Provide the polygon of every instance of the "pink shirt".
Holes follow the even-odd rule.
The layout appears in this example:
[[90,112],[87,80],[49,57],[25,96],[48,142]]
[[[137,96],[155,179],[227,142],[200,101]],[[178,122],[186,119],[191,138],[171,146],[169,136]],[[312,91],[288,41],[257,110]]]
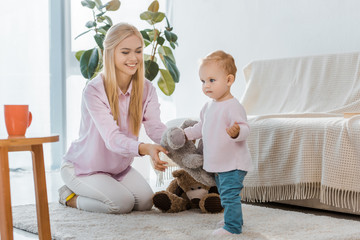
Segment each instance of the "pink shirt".
[[[252,169],[252,162],[250,153],[247,145],[246,140],[250,132],[250,128],[247,122],[247,118],[246,113],[242,105],[234,97],[228,100],[220,102],[212,101],[205,104],[200,113],[200,121],[192,127],[185,129],[185,133],[188,139],[191,140],[198,139],[202,137],[203,141],[204,164],[203,167],[207,172],[225,172],[238,169],[244,171],[248,171]],[[229,136],[226,131],[226,128],[232,126],[236,121],[240,127],[240,133],[238,137],[234,139]]]
[[[138,147],[140,143],[137,136],[133,135],[129,127],[128,114],[132,84],[131,82],[128,91],[124,94],[119,90],[120,94],[119,99],[120,121],[120,128],[113,118],[101,75],[101,74],[89,82],[83,91],[81,111],[81,121],[79,134],[79,138],[72,143],[68,151],[64,156],[64,161],[68,161],[74,164],[76,175],[88,175],[101,172],[110,174],[119,179],[129,170],[134,158],[139,156]],[[142,122],[145,128],[147,134],[155,143],[160,143],[161,135],[166,130],[166,126],[160,121],[160,112],[158,100],[155,88],[150,81],[145,80],[144,84],[143,101],[143,117]]]

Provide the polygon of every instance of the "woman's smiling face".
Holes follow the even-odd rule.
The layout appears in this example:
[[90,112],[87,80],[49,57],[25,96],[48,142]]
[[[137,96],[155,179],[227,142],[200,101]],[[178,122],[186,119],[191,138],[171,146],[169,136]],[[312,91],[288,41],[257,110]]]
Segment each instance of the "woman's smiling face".
[[141,39],[135,35],[131,35],[118,44],[118,45],[115,49],[114,58],[116,71],[118,76],[122,76],[127,77],[134,75],[136,72],[140,63],[143,61],[143,51]]

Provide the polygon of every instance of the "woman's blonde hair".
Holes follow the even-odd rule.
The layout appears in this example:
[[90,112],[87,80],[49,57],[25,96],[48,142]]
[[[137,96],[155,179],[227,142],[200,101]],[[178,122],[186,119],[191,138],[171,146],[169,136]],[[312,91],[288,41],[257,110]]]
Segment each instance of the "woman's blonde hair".
[[221,50],[218,50],[211,53],[201,60],[200,65],[210,62],[215,62],[221,66],[225,71],[228,74],[232,74],[234,77],[235,79],[236,75],[237,69],[234,58],[229,54]]
[[[103,65],[104,65],[103,70],[104,85],[107,96],[114,119],[120,127],[119,100],[119,92],[116,78],[115,63],[114,54],[115,56],[115,49],[120,42],[129,37],[134,35],[140,38],[143,48],[143,39],[141,34],[136,27],[126,23],[119,23],[112,26],[108,31],[104,40]],[[132,78],[132,88],[128,116],[129,116],[130,128],[134,135],[138,136],[140,130],[142,119],[142,103],[144,83],[144,64],[142,60],[139,64],[138,69]]]

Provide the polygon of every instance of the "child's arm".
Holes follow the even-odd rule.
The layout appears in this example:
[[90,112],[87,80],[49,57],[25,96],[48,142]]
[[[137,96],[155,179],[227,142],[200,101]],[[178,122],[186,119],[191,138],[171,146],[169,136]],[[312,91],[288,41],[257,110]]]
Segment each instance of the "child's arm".
[[244,141],[249,136],[250,132],[250,127],[248,123],[247,122],[247,118],[245,110],[242,105],[239,103],[235,106],[231,107],[230,116],[230,123],[232,123],[232,125],[226,128],[226,131],[229,136],[235,141]]
[[205,112],[207,108],[208,103],[206,103],[202,109],[200,113],[200,118],[199,122],[194,125],[195,126],[189,127],[184,129],[184,133],[185,133],[186,140],[194,140],[202,138],[202,126]]
[[234,123],[231,127],[227,128],[226,129],[227,134],[232,138],[237,138],[240,132],[240,125],[239,127],[238,123]]

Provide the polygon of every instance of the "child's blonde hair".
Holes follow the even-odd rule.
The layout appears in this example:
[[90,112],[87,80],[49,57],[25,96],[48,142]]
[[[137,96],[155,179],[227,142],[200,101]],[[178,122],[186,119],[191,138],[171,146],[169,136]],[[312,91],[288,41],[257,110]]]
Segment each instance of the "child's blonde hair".
[[[129,37],[134,35],[140,38],[143,48],[143,39],[141,34],[136,27],[126,23],[118,23],[110,28],[107,33],[103,43],[104,47],[103,60],[104,67],[103,69],[104,85],[107,96],[114,119],[120,127],[119,100],[119,92],[116,77],[114,56],[115,54],[115,49],[120,42]],[[142,119],[142,103],[144,83],[144,64],[143,61],[139,63],[138,69],[132,78],[132,90],[130,99],[129,112],[128,112],[130,123],[130,129],[134,135],[138,136],[140,130]]]
[[215,62],[218,64],[225,70],[226,74],[232,74],[234,77],[235,79],[236,75],[237,69],[234,58],[229,54],[221,50],[218,50],[211,53],[201,60],[200,64],[202,65],[207,63],[210,62]]

